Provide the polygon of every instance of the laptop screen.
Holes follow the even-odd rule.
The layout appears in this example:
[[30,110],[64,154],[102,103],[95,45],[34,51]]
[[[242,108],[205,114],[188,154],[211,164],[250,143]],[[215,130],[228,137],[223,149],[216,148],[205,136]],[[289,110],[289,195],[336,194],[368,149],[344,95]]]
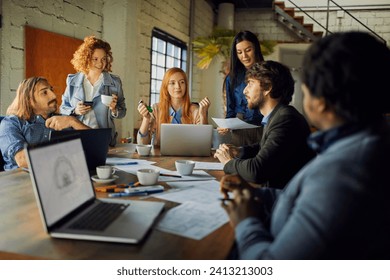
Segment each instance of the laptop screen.
[[36,187],[42,207],[42,211],[45,217],[46,222],[49,227],[78,207],[95,196],[91,182],[81,141],[78,137],[77,139],[70,140],[28,149],[30,163],[32,175],[34,178]]
[[109,148],[109,144],[111,139],[111,128],[99,128],[97,129],[71,130],[51,131],[50,136],[50,141],[59,141],[72,135],[78,135],[81,139],[86,157],[87,163],[88,168],[91,173],[95,174],[95,170],[97,166],[105,164]]
[[162,155],[189,156],[210,156],[211,152],[212,140],[212,135],[213,129],[212,125],[204,125],[182,124],[167,124],[163,123],[165,124],[161,124],[161,136],[160,151]]

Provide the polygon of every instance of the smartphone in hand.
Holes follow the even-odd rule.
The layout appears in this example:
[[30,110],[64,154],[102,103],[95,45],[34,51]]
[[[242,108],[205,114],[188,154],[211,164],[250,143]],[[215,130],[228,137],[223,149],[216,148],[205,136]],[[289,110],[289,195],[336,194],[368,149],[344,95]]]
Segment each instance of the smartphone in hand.
[[91,106],[92,108],[93,104],[93,101],[85,101],[84,100],[83,105],[87,106]]

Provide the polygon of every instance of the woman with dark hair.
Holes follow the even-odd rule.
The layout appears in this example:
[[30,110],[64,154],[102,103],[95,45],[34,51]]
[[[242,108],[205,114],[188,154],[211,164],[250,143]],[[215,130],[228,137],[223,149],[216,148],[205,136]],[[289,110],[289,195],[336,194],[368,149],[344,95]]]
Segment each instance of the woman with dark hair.
[[188,80],[186,74],[182,69],[174,67],[167,70],[164,75],[161,85],[160,94],[160,101],[152,106],[152,113],[143,102],[139,102],[138,109],[143,118],[137,137],[137,143],[160,145],[160,125],[163,123],[190,124],[207,124],[208,122],[207,115],[210,102],[207,97],[201,100],[199,104],[195,103],[191,103],[188,87]]
[[[82,122],[92,128],[112,128],[112,137],[110,145],[115,146],[117,134],[115,128],[114,119],[123,118],[126,114],[126,108],[121,79],[117,75],[110,74],[113,60],[110,44],[93,36],[87,36],[74,54],[71,62],[78,73],[68,75],[66,82],[67,86],[62,98],[62,104],[60,108],[61,114],[77,116]],[[109,105],[103,104],[101,100],[101,95],[107,95],[112,96],[112,100]]]
[[[248,123],[260,126],[261,122],[263,116],[256,110],[252,110],[248,108],[248,103],[243,93],[244,88],[246,87],[245,80],[245,76],[246,70],[256,63],[264,60],[261,50],[259,41],[256,35],[249,31],[240,31],[234,38],[231,48],[229,72],[225,80],[224,86],[226,93],[226,118],[235,118],[237,117]],[[233,132],[233,143],[238,146],[247,145],[259,142],[261,138],[262,128],[257,129],[237,130]],[[219,128],[218,132],[223,135],[228,133],[230,131],[225,128]]]

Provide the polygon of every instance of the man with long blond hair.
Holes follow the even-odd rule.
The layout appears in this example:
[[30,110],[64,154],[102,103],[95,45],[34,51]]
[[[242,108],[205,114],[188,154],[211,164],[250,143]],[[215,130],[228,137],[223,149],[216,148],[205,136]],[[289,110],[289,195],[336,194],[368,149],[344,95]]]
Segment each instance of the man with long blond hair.
[[199,104],[191,103],[188,91],[188,82],[186,74],[182,69],[174,67],[167,70],[163,78],[160,91],[160,101],[152,106],[152,112],[149,111],[146,105],[142,102],[138,104],[138,110],[143,118],[137,137],[137,143],[160,145],[160,127],[162,123],[191,124],[208,124],[207,115],[208,109],[210,105],[210,100],[206,97],[201,100]]
[[7,110],[7,116],[1,121],[0,128],[0,147],[5,163],[4,169],[9,170],[21,167],[28,167],[23,149],[25,143],[34,144],[47,141],[51,130],[60,130],[68,128],[79,129],[88,129],[89,127],[85,125],[72,116],[67,116],[53,115],[57,110],[57,103],[56,96],[51,85],[49,83],[46,78],[40,77],[32,77],[22,81],[18,87],[15,98]]

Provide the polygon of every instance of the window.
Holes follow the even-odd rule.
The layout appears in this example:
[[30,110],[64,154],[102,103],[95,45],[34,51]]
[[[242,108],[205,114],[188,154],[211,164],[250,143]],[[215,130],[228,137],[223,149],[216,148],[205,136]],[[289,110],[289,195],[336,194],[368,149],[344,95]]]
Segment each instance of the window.
[[164,32],[160,30],[155,28],[152,32],[151,62],[150,99],[150,105],[159,102],[159,93],[163,77],[166,70],[173,67],[178,67],[186,71],[187,63],[186,64],[187,56],[187,48],[185,43]]

